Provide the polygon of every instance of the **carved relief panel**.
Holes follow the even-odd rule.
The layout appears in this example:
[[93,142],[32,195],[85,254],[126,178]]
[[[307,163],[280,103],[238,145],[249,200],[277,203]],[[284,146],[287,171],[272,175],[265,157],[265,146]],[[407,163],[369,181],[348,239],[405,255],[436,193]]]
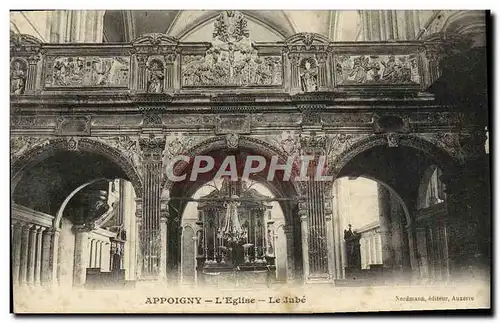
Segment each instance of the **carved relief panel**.
[[212,42],[210,47],[204,53],[196,54],[186,54],[182,56],[181,66],[182,86],[189,87],[248,86],[278,86],[282,84],[282,58],[279,53],[273,54],[269,53],[260,54],[258,48],[253,44],[248,30],[246,17],[238,11],[227,10],[222,12],[217,18],[215,22]]
[[129,84],[130,64],[130,57],[126,56],[47,56],[45,64],[45,76],[44,85],[46,89],[57,88],[114,87],[123,88],[127,88]]
[[358,55],[343,54],[334,56],[335,72],[335,84],[343,86],[354,85],[420,85],[419,59],[418,55],[414,54],[402,55]]

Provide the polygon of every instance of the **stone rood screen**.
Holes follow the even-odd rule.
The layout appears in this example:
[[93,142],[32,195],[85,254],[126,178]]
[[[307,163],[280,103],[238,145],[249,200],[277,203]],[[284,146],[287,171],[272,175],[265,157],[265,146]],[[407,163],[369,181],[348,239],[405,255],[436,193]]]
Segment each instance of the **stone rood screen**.
[[342,92],[360,88],[387,88],[397,91],[417,91],[425,89],[435,78],[434,63],[428,59],[434,57],[427,52],[436,46],[432,41],[413,41],[378,43],[352,43],[332,42],[323,35],[311,33],[299,33],[282,42],[265,43],[252,41],[244,14],[236,11],[223,11],[214,22],[212,42],[187,43],[163,34],[145,34],[130,43],[114,44],[84,44],[77,46],[69,44],[45,44],[28,35],[14,35],[11,41],[11,93],[17,95],[33,93],[49,94],[94,92],[98,89],[105,89],[111,92],[137,94],[145,93],[158,94],[189,93],[198,91],[232,91],[235,87],[241,92],[277,93]]

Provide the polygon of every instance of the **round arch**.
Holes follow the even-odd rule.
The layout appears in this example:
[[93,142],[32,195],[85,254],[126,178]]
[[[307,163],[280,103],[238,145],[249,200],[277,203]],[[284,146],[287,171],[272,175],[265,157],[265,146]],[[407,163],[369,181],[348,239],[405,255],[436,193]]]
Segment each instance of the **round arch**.
[[[285,162],[288,156],[272,145],[264,141],[255,138],[240,136],[238,143],[238,148],[246,149],[260,153],[264,156],[270,156],[277,155],[280,162]],[[216,136],[201,142],[190,149],[190,150],[184,154],[191,159],[198,155],[206,154],[210,152],[225,149],[227,148],[226,137],[224,136]],[[303,190],[301,183],[296,181],[290,181],[290,187],[293,188],[293,193],[298,196]],[[166,191],[170,192],[174,186],[175,182],[166,179],[165,183],[162,185],[164,193]],[[186,163],[178,163],[173,170],[177,172],[182,172],[186,170],[188,166]],[[272,188],[273,195],[275,192]]]
[[65,199],[59,208],[57,213],[53,220],[53,224],[52,225],[54,229],[55,229],[59,228],[60,224],[62,218],[67,205],[76,194],[85,188],[91,185],[102,181],[106,181],[108,179],[102,178],[98,178],[85,183],[81,185],[72,191]]
[[[417,136],[398,134],[398,147],[405,147],[412,148],[424,154],[432,159],[436,164],[440,168],[444,171],[452,172],[457,168],[458,163],[449,153],[430,142]],[[333,176],[334,180],[338,176],[343,168],[355,157],[367,150],[380,146],[388,146],[388,141],[386,135],[372,135],[356,142],[338,156],[331,165],[329,169],[329,174]]]
[[26,169],[35,165],[47,158],[53,155],[59,151],[81,151],[98,154],[110,160],[122,169],[132,184],[138,198],[142,197],[143,187],[142,181],[138,171],[119,150],[104,143],[87,138],[68,138],[70,139],[63,138],[59,139],[52,139],[40,146],[30,149],[13,162],[11,169],[11,179],[12,177],[11,191],[13,192],[21,179]]

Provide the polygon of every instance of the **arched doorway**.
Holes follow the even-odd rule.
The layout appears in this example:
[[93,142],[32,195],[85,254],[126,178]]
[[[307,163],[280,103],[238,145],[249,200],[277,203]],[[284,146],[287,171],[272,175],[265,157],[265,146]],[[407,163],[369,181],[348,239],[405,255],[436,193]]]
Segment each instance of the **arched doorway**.
[[98,142],[82,139],[75,145],[67,140],[48,141],[45,145],[31,149],[14,161],[13,165],[12,202],[12,220],[13,284],[21,286],[50,286],[54,284],[64,288],[75,286],[101,288],[110,283],[122,287],[129,281],[135,280],[135,199],[140,197],[142,187],[139,176],[134,167],[127,162],[125,158],[121,159],[119,152]]
[[[387,262],[392,264],[386,267],[401,267],[403,274],[403,281],[425,284],[444,281],[449,278],[449,262],[447,250],[450,240],[454,239],[443,229],[441,224],[447,222],[450,217],[445,207],[444,212],[428,214],[424,217],[418,211],[418,206],[421,193],[421,183],[431,165],[438,165],[442,171],[453,172],[457,167],[452,158],[444,152],[431,144],[417,138],[401,136],[397,145],[389,147],[385,139],[378,136],[373,136],[354,145],[336,161],[337,179],[362,177],[374,180],[378,183],[378,192],[379,206],[386,205],[391,211],[387,214],[398,213],[403,215],[390,217],[389,227],[393,227],[394,222],[399,228],[397,232],[398,237],[394,237],[392,232],[386,236],[386,241],[401,240],[403,255],[410,258],[401,260],[387,258]],[[393,255],[397,253],[398,245],[389,246],[393,251]],[[435,249],[432,253],[433,259],[429,261],[431,252],[428,248]],[[400,211],[393,209],[398,203]],[[440,273],[435,275],[429,275],[430,272]],[[432,237],[433,243],[426,243]]]
[[335,179],[332,190],[334,212],[333,218],[335,249],[336,284],[340,286],[352,286],[380,284],[407,284],[411,282],[411,254],[408,242],[407,228],[410,224],[410,216],[407,208],[399,195],[389,186],[379,181],[362,176],[356,177],[346,177]]
[[[300,242],[300,221],[297,215],[297,183],[282,181],[282,174],[278,171],[274,180],[267,181],[267,168],[242,179],[244,165],[249,156],[263,156],[269,163],[272,153],[254,143],[254,147],[249,145],[232,148],[217,146],[210,149],[201,150],[196,154],[214,157],[216,166],[210,171],[202,174],[194,181],[190,180],[193,169],[193,160],[176,168],[179,174],[186,174],[186,180],[166,184],[169,189],[169,216],[167,239],[167,280],[171,283],[200,283],[203,276],[206,284],[211,276],[220,275],[224,268],[211,270],[207,264],[211,264],[214,269],[222,263],[230,264],[231,269],[225,268],[232,273],[242,271],[243,266],[254,274],[266,271],[266,279],[259,279],[258,283],[265,286],[268,282],[281,283],[302,280],[302,246]],[[239,242],[240,246],[227,246],[228,238],[224,234],[225,221],[230,213],[229,209],[233,203],[237,204],[235,219],[246,233]],[[235,177],[219,177],[217,173],[225,158],[234,158],[236,168]],[[242,253],[224,258],[220,249],[234,248],[241,249]],[[279,256],[276,253],[278,243],[281,246]],[[199,245],[192,244],[193,238]]]

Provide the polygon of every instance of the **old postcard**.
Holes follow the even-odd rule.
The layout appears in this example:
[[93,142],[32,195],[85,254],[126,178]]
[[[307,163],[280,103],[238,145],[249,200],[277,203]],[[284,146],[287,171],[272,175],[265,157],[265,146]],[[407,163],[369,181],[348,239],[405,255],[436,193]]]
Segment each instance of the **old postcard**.
[[324,313],[464,309],[490,309],[491,231],[490,192],[487,30],[488,12],[459,10],[56,10],[10,12],[11,281],[14,313]]

